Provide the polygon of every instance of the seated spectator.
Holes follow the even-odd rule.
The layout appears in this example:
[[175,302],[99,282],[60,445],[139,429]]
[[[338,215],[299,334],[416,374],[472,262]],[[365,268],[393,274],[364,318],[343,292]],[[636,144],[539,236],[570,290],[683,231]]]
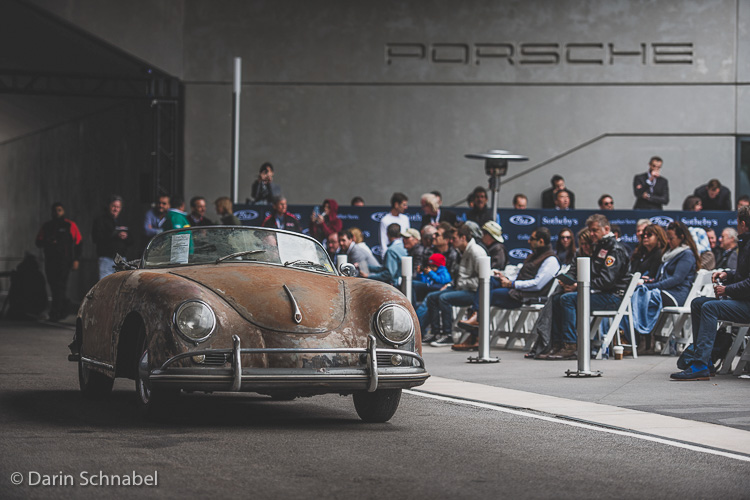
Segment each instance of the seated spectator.
[[[533,300],[546,295],[551,287],[555,276],[560,269],[560,265],[550,244],[551,235],[547,228],[540,227],[533,232],[529,241],[532,252],[525,260],[523,266],[515,280],[511,280],[499,271],[494,271],[495,276],[491,281],[490,305],[504,309],[516,309],[521,307],[525,300]],[[478,349],[478,325],[479,295],[477,291],[474,297],[473,308],[475,312],[469,319],[458,323],[470,332],[469,338],[465,342],[452,346],[453,350],[462,351]]]
[[412,257],[412,278],[415,279],[420,268],[426,260],[425,253],[427,248],[422,245],[420,232],[413,228],[409,228],[409,229],[401,233],[403,245],[406,250],[408,255]]
[[[523,357],[527,359],[536,359],[543,360],[562,346],[555,345],[554,349],[551,341],[552,319],[553,304],[559,304],[560,297],[565,293],[573,292],[577,290],[577,283],[568,285],[558,280],[558,286],[552,296],[543,307],[531,331],[536,334],[537,338],[529,352]],[[591,239],[589,228],[583,228],[577,232],[578,248],[576,256],[566,274],[574,279],[577,279],[577,257],[591,257],[593,250],[593,245]]]
[[408,208],[408,197],[403,193],[397,192],[392,195],[390,202],[391,209],[390,212],[384,215],[380,222],[380,256],[384,255],[387,249],[389,242],[387,235],[387,229],[390,224],[395,223],[399,224],[403,231],[410,228],[410,223],[409,218],[405,213]]
[[729,270],[733,272],[736,271],[737,267],[738,252],[737,252],[739,237],[736,230],[728,227],[723,230],[720,243],[720,252],[718,255],[715,268],[718,270]]
[[487,221],[482,227],[482,236],[481,241],[487,253],[491,259],[491,269],[503,270],[507,264],[508,258],[507,252],[504,245],[505,240],[502,234],[502,227],[494,221]]
[[686,197],[683,203],[682,208],[683,211],[701,211],[703,208],[701,199],[699,197],[692,195]]
[[421,228],[423,228],[428,225],[436,226],[438,224],[443,221],[455,225],[456,221],[456,214],[449,211],[443,211],[440,206],[438,197],[431,193],[426,193],[421,196],[420,201],[423,213]]
[[655,278],[662,263],[661,258],[668,245],[666,233],[662,227],[656,224],[649,224],[643,232],[641,240],[632,254],[630,261],[630,272],[633,273],[639,272],[644,277]]
[[475,222],[479,227],[483,226],[485,222],[492,220],[492,210],[487,205],[488,198],[486,189],[478,185],[472,192],[467,199],[472,209],[467,213],[467,220]]
[[663,306],[680,306],[684,304],[693,282],[699,266],[699,254],[689,230],[682,222],[676,221],[669,224],[667,231],[667,237],[668,247],[662,256],[662,264],[656,276],[652,278],[647,276],[643,279],[646,289],[657,289],[661,291]]
[[185,209],[185,201],[180,196],[173,196],[171,199],[171,206],[168,211],[167,220],[163,226],[163,230],[178,229],[191,226],[187,217],[188,215]]
[[692,237],[700,257],[699,261],[701,269],[714,269],[715,265],[715,256],[711,248],[709,240],[706,232],[703,228],[695,227],[689,227],[688,229]]
[[214,222],[205,217],[206,209],[206,201],[204,197],[200,196],[196,196],[190,199],[191,213],[187,216],[191,227],[202,226],[209,226],[214,225]]
[[451,282],[452,278],[445,265],[445,258],[440,254],[436,253],[431,256],[417,275],[417,282],[424,284],[426,289],[430,292],[439,290],[445,285]]
[[341,250],[338,238],[338,233],[330,233],[324,242],[329,256],[335,265],[336,262],[336,257],[341,251]]
[[450,233],[451,244],[461,255],[458,271],[454,276],[454,281],[439,291],[428,294],[426,298],[427,312],[432,335],[437,336],[437,340],[431,343],[434,347],[453,346],[452,328],[453,318],[452,306],[468,306],[472,304],[478,285],[479,257],[486,256],[486,252],[474,240],[467,226],[463,225]]
[[387,233],[389,242],[384,259],[383,266],[373,270],[368,274],[364,274],[360,272],[361,276],[385,282],[397,287],[401,284],[401,257],[407,256],[407,252],[401,239],[401,226],[397,223],[393,223],[388,226]]
[[[604,215],[596,214],[589,217],[586,222],[592,241],[595,245],[591,262],[591,287],[590,304],[591,310],[617,310],[630,281],[629,266],[629,253],[616,239],[611,231],[609,222]],[[553,301],[552,342],[558,345],[557,351],[549,354],[547,359],[554,360],[577,359],[576,305],[578,292],[571,292],[562,294],[557,302]]]
[[[364,237],[361,230],[356,227],[349,228],[355,243],[358,247],[365,251],[368,255],[368,263],[373,262],[377,265],[381,265],[377,259],[370,248],[364,240]],[[369,258],[372,257],[372,260]]]
[[559,191],[567,191],[569,196],[570,203],[568,208],[575,209],[575,196],[573,192],[567,189],[564,178],[559,175],[554,175],[551,179],[551,187],[542,192],[542,209],[552,209],[556,207],[556,196]]
[[750,196],[746,195],[741,195],[737,200],[737,207],[738,211],[742,206],[750,206]]
[[712,179],[706,184],[702,185],[695,189],[694,195],[701,199],[703,210],[731,210],[732,205],[731,200],[731,192],[727,187],[723,186],[718,179]]
[[559,190],[555,195],[555,202],[554,200],[556,210],[568,210],[571,208],[570,204],[571,200],[570,199],[569,192],[565,190]]
[[715,297],[699,297],[690,302],[693,336],[694,356],[687,368],[680,372],[673,373],[670,377],[675,380],[710,380],[711,362],[711,354],[716,336],[718,321],[723,320],[745,323],[750,322],[750,207],[741,207],[738,211],[738,219],[737,230],[740,236],[738,264],[737,272],[714,272],[712,278],[715,284],[714,289]]
[[434,251],[444,256],[446,260],[446,266],[450,274],[455,278],[458,272],[458,267],[461,256],[459,252],[451,244],[450,236],[455,228],[448,223],[442,222],[438,227],[433,239],[433,247]]
[[272,210],[268,217],[261,223],[261,227],[281,229],[301,233],[302,230],[298,220],[295,216],[287,211],[287,199],[283,196],[274,198],[272,204]]
[[347,256],[347,261],[357,267],[360,271],[360,273],[365,275],[369,274],[371,268],[375,269],[380,268],[380,265],[370,251],[369,254],[365,248],[358,245],[355,240],[351,230],[343,230],[338,233],[338,240],[340,248]]
[[160,195],[154,205],[146,214],[144,218],[144,233],[148,239],[150,239],[164,230],[163,226],[167,220],[167,212],[170,207],[170,197],[167,195]]
[[598,203],[600,210],[614,210],[614,202],[612,196],[608,194],[604,194],[599,198]]
[[279,198],[282,194],[281,187],[277,184],[273,182],[274,170],[273,166],[270,162],[266,162],[261,165],[258,178],[253,182],[251,189],[251,202],[255,204],[271,204],[274,198]]
[[224,196],[216,199],[215,202],[215,209],[220,218],[221,225],[242,225],[241,221],[233,214],[233,203],[229,197]]
[[513,208],[517,210],[526,210],[527,208],[528,198],[523,194],[519,193],[514,196],[513,201]]
[[365,206],[365,204],[364,199],[360,196],[355,196],[351,201],[350,205],[353,206]]
[[561,264],[566,265],[572,264],[576,254],[577,249],[575,244],[573,232],[568,228],[564,228],[559,232],[555,248],[556,255]]
[[638,241],[639,242],[641,242],[644,229],[649,225],[650,225],[650,220],[648,219],[639,219],[636,224],[636,230],[635,234]]
[[669,191],[668,182],[666,178],[661,177],[661,170],[663,162],[659,156],[654,156],[650,159],[648,172],[636,175],[633,181],[633,189],[636,200],[634,209],[662,210],[663,206],[669,204]]
[[721,254],[718,240],[719,240],[713,228],[709,228],[705,230],[709,243],[711,251],[713,252],[715,256]]
[[325,199],[322,204],[322,213],[314,211],[311,217],[311,224],[309,228],[309,235],[321,242],[327,239],[330,235],[341,231],[343,224],[337,215],[338,211],[338,203],[332,199]]

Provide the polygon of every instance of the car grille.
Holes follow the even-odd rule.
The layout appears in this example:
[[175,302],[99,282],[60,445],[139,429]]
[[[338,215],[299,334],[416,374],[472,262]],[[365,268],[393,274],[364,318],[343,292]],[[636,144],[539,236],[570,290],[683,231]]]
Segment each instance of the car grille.
[[222,353],[210,353],[205,355],[204,365],[218,366],[222,366],[226,364],[230,356],[230,355]]

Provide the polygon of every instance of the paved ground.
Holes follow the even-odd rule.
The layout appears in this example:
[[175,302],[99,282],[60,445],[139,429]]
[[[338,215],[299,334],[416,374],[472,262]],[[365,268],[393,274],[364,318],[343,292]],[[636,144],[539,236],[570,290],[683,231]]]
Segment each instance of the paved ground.
[[[427,366],[434,376],[421,390],[405,393],[397,415],[387,424],[363,424],[358,420],[349,397],[328,396],[280,402],[250,395],[192,395],[181,398],[168,425],[141,422],[133,407],[133,381],[119,379],[109,401],[86,402],[77,390],[75,366],[65,360],[65,347],[72,333],[71,326],[0,324],[0,498],[175,498],[196,497],[308,498],[312,495],[334,498],[401,496],[413,498],[514,497],[523,498],[687,498],[747,498],[750,487],[750,449],[747,426],[729,419],[750,415],[748,409],[737,402],[748,400],[749,381],[720,376],[708,383],[673,383],[666,380],[675,358],[644,358],[594,363],[605,375],[597,379],[566,379],[563,373],[575,363],[523,361],[521,351],[498,351],[503,361],[494,365],[466,364],[466,355],[426,347]],[[97,475],[158,474],[158,486],[137,488],[82,486],[81,472]],[[641,414],[655,422],[654,435],[667,428],[720,439],[733,435],[735,446],[692,446],[679,438],[657,439],[643,432]],[[31,486],[37,472],[61,482],[70,475],[73,486]],[[20,471],[23,484],[13,485],[12,473]],[[691,403],[701,408],[700,413],[683,412]]]

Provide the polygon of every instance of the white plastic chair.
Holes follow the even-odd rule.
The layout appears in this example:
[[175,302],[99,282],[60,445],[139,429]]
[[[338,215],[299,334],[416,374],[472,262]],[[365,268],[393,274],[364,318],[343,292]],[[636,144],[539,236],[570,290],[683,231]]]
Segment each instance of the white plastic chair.
[[[602,359],[603,350],[609,346],[616,334],[621,345],[627,347],[631,347],[633,358],[637,358],[637,343],[633,323],[631,299],[635,289],[641,276],[641,273],[634,273],[619,306],[617,310],[602,310],[592,311],[591,314],[593,321],[590,328],[592,341],[598,334],[599,326],[604,318],[611,318],[610,325],[596,353],[596,359]],[[622,344],[619,334],[619,327],[622,320],[626,315],[629,319],[629,325],[631,344]]]
[[[734,327],[739,329],[737,334],[729,350],[722,363],[719,374],[741,374],[744,367],[747,362],[748,355],[747,342],[747,337],[750,336],[750,324],[744,323],[737,323],[726,321],[722,321],[723,326],[730,328]],[[745,350],[742,357],[733,371],[732,364],[740,349],[745,345]]]

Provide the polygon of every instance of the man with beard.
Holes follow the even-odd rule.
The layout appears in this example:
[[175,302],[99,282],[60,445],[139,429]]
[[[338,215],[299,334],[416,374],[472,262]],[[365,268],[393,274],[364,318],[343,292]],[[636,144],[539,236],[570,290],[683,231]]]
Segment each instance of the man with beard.
[[50,321],[58,321],[65,318],[68,314],[67,283],[69,275],[71,269],[77,270],[79,266],[79,261],[82,251],[82,239],[81,234],[76,224],[65,217],[65,210],[61,202],[55,202],[51,208],[52,219],[42,226],[36,238],[36,246],[43,248],[45,259],[45,272],[52,296],[52,300],[49,317]]
[[488,198],[486,189],[478,185],[469,196],[468,200],[472,208],[467,215],[467,220],[474,221],[480,228],[488,221],[492,220],[492,211],[487,205]]
[[[495,272],[495,276],[491,280],[490,305],[504,309],[516,309],[521,307],[525,300],[538,298],[547,294],[553,283],[553,279],[560,269],[560,264],[550,244],[551,235],[548,229],[544,227],[539,227],[534,231],[529,239],[529,243],[532,253],[526,258],[516,280],[510,280],[500,272]],[[478,327],[479,293],[477,292],[473,305],[475,313],[468,320],[459,322],[459,326],[471,333],[470,337],[462,343],[453,345],[452,349],[458,351],[474,350],[478,348]]]
[[95,218],[93,225],[92,238],[96,246],[99,268],[99,280],[114,273],[114,257],[116,253],[126,258],[126,250],[131,242],[129,235],[128,229],[121,221],[119,217],[122,209],[122,198],[116,195],[111,197],[104,212]]

